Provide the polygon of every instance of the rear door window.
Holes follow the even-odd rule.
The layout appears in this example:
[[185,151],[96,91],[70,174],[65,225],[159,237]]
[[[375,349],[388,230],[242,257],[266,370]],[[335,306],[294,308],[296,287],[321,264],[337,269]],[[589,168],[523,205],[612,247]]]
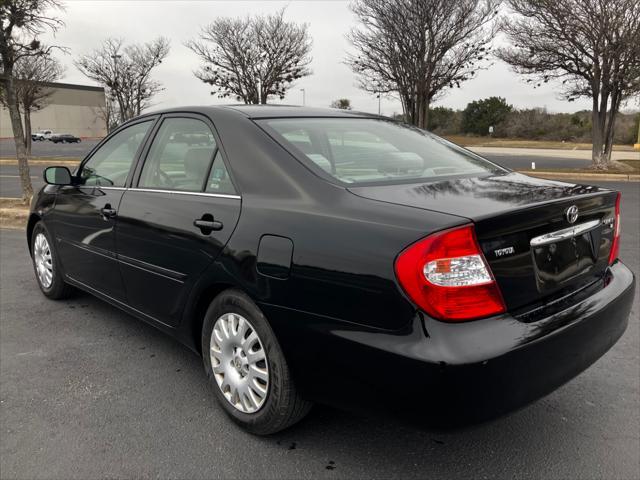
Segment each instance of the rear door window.
[[206,192],[210,193],[227,194],[236,194],[237,192],[233,185],[223,159],[219,150],[216,154],[206,187]]
[[142,188],[183,191],[202,192],[209,177],[214,156],[217,150],[216,142],[211,130],[205,122],[192,118],[166,118],[162,123],[153,141],[142,170],[138,186]]

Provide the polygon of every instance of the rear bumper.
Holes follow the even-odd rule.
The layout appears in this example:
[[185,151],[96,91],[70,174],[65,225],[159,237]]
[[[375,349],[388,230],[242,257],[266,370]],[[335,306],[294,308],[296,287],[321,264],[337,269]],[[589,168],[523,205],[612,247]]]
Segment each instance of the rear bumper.
[[[450,324],[417,316],[412,327],[404,332],[384,333],[363,330],[359,328],[328,328],[317,325],[304,350],[288,348],[297,378],[304,393],[315,400],[356,410],[380,409],[408,415],[417,420],[419,415],[432,425],[451,426],[485,420],[518,408],[551,392],[583,371],[610,349],[625,331],[634,296],[635,279],[631,271],[618,261],[610,269],[607,286],[588,298],[552,315],[531,323],[525,323],[508,315],[460,324]],[[327,342],[317,340],[319,332],[324,335]]]
[[[434,406],[446,413],[441,423],[451,423],[479,421],[511,411],[544,396],[581,373],[609,350],[623,334],[626,328],[635,293],[635,278],[627,267],[618,261],[611,269],[610,283],[606,287],[587,299],[553,315],[532,323],[523,323],[511,318],[487,320],[485,325],[471,326],[465,333],[449,331],[443,339],[460,333],[461,338],[456,340],[456,348],[467,346],[467,352],[448,350],[454,356],[440,371],[439,378],[431,384],[448,393],[434,402]],[[508,327],[495,329],[494,322],[508,322]],[[485,344],[473,353],[473,346]]]

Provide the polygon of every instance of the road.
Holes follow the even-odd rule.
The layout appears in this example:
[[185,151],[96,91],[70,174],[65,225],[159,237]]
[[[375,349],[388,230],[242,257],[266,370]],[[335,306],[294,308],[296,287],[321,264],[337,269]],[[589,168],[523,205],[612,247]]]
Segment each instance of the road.
[[[494,162],[512,169],[529,169],[534,161],[537,169],[552,168],[587,168],[591,164],[589,151],[524,149],[481,147],[474,147],[473,150]],[[84,141],[80,144],[54,144],[50,142],[33,142],[33,158],[44,157],[58,157],[63,158],[74,157],[79,158],[85,156],[98,141]],[[15,197],[20,196],[20,185],[17,166],[5,165],[0,165],[0,197]],[[12,141],[6,140],[0,140],[0,158],[15,158],[15,151]],[[42,186],[42,166],[32,165],[30,170],[35,190]],[[614,158],[640,158],[640,152],[614,152]]]
[[[48,141],[42,141],[32,142],[32,158],[47,157],[72,157],[79,158],[85,156],[98,142],[98,140],[84,140],[83,142],[70,144],[64,143],[55,143]],[[15,158],[16,153],[14,139],[0,139],[0,158]]]
[[[86,294],[61,302],[48,301],[37,289],[22,232],[2,230],[0,236],[0,405],[1,419],[0,470],[2,478],[298,478],[610,478],[640,478],[640,312],[638,291],[627,331],[611,351],[584,373],[544,399],[520,411],[495,421],[458,432],[434,432],[378,417],[362,418],[318,405],[304,421],[289,430],[267,438],[252,437],[238,429],[215,403],[199,358],[157,330]],[[640,189],[637,183],[606,183],[624,193],[621,257],[637,275],[640,271]]]

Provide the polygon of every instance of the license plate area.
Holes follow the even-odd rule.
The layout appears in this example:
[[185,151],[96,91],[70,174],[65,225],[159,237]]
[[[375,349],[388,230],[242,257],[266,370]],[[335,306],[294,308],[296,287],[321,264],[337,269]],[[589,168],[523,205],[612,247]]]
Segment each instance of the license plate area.
[[600,221],[594,221],[572,227],[531,239],[531,251],[538,291],[543,292],[548,292],[559,288],[590,271],[597,262],[597,256],[600,240]]

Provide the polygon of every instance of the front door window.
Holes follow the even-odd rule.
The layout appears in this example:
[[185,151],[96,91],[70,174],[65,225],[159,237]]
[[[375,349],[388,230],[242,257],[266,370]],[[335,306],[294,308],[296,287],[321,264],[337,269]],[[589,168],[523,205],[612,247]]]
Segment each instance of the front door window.
[[81,185],[89,185],[109,187],[124,187],[132,164],[146,134],[154,121],[150,120],[133,125],[122,130],[106,141],[90,158],[82,167],[79,177]]

